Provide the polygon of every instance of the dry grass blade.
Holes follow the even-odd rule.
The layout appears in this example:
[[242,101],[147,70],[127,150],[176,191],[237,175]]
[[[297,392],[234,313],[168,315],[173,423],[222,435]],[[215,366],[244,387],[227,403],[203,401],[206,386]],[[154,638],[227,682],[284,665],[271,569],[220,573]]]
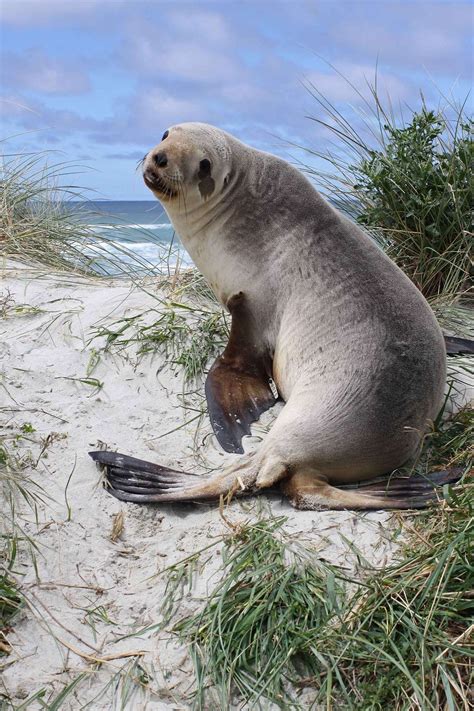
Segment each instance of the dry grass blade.
[[124,529],[124,515],[123,510],[114,515],[113,520],[112,529],[109,537],[112,542],[117,542],[121,537],[123,533]]

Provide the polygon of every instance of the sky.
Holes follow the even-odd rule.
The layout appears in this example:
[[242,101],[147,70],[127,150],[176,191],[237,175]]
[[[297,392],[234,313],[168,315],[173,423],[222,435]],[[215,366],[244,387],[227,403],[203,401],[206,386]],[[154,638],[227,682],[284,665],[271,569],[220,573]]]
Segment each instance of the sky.
[[298,161],[297,145],[324,152],[332,146],[329,132],[310,118],[325,119],[324,111],[307,89],[312,85],[355,124],[376,74],[379,92],[404,114],[419,107],[421,91],[428,105],[436,108],[440,102],[465,100],[472,83],[473,63],[472,56],[473,4],[446,0],[276,0],[266,1],[146,0],[0,0],[1,90],[1,133],[3,153],[44,152],[49,161],[71,161],[78,174],[75,182],[94,191],[95,198],[135,200],[152,199],[136,169],[137,161],[160,140],[166,127],[186,121],[203,121],[217,125],[251,145]]

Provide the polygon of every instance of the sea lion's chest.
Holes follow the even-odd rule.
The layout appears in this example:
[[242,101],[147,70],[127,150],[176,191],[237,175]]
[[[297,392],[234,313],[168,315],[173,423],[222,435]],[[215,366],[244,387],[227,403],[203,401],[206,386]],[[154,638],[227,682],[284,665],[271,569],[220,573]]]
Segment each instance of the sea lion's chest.
[[[187,252],[198,269],[206,279],[216,296],[222,304],[226,305],[229,298],[236,293],[244,292],[249,300],[254,301],[260,298],[265,298],[265,288],[262,289],[258,278],[261,273],[261,266],[251,254],[238,246],[225,225],[220,223],[195,231],[192,226],[178,220],[173,223]],[[257,281],[260,285],[257,290]]]

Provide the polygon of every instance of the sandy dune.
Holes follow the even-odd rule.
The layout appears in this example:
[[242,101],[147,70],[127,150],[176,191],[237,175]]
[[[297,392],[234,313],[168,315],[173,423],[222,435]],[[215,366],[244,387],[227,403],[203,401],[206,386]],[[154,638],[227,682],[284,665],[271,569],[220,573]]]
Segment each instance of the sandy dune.
[[[153,298],[127,282],[45,277],[9,270],[0,282],[0,292],[10,295],[10,308],[0,322],[1,384],[0,396],[3,425],[12,433],[28,422],[36,431],[25,444],[37,456],[43,439],[52,434],[51,441],[32,476],[50,497],[39,510],[39,521],[24,507],[25,528],[38,541],[38,580],[30,564],[23,582],[33,609],[25,609],[9,638],[13,651],[4,662],[3,684],[17,703],[44,687],[47,699],[83,672],[87,673],[61,708],[112,709],[188,709],[192,679],[191,666],[185,650],[165,633],[118,639],[158,620],[166,579],[154,577],[160,570],[206,545],[214,537],[227,532],[217,507],[205,505],[142,506],[119,503],[98,484],[100,475],[86,453],[101,441],[113,449],[188,470],[198,470],[193,444],[196,422],[181,427],[189,416],[181,407],[182,382],[156,354],[137,361],[135,345],[118,354],[103,354],[90,376],[104,383],[100,390],[72,378],[86,378],[92,352],[101,342],[88,343],[94,328],[153,306]],[[347,566],[355,563],[342,536],[354,542],[371,562],[384,565],[394,550],[393,535],[399,528],[399,519],[386,513],[320,512],[296,512],[277,495],[230,504],[227,516],[234,521],[249,519],[269,506],[273,515],[288,515],[287,529],[305,535],[327,559]],[[112,659],[94,674],[92,660],[137,650],[145,652],[140,661],[153,677],[145,690],[136,689],[122,702],[111,686],[103,695],[95,698],[120,667],[133,662],[126,658]],[[218,566],[220,545],[216,547],[191,596],[185,598],[180,613],[197,608]],[[233,458],[217,450],[207,421],[199,436],[201,454],[215,467]],[[117,542],[110,540],[114,516],[123,511],[125,530]],[[12,303],[37,307],[35,314],[15,310]],[[262,429],[257,425],[248,446],[257,446]],[[35,702],[27,708],[41,708]]]

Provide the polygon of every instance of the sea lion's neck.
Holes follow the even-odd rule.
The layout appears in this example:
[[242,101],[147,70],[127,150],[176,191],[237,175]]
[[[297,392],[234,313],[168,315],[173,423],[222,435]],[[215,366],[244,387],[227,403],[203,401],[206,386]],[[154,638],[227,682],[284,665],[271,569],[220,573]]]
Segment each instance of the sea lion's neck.
[[248,190],[246,186],[249,174],[237,168],[232,172],[226,185],[218,194],[210,196],[207,200],[188,205],[170,206],[166,208],[172,223],[186,250],[199,270],[203,273],[217,297],[224,305],[233,294],[243,291],[247,294],[255,287],[256,269],[261,279],[262,261],[259,253],[261,247],[257,240],[252,243],[251,249],[246,248],[247,236],[245,226],[245,215]]

